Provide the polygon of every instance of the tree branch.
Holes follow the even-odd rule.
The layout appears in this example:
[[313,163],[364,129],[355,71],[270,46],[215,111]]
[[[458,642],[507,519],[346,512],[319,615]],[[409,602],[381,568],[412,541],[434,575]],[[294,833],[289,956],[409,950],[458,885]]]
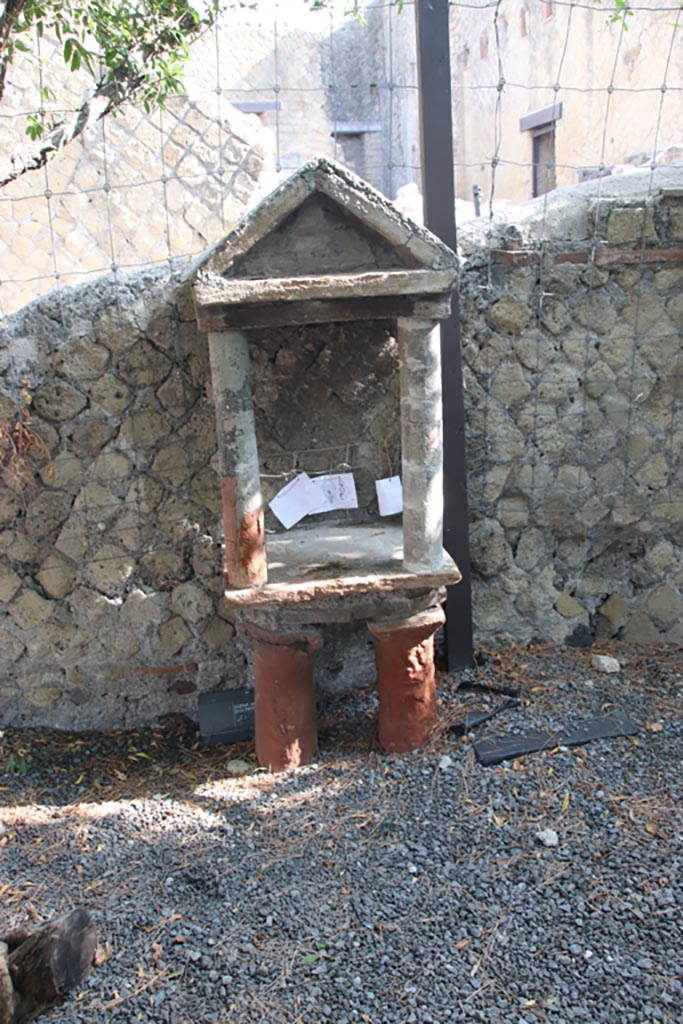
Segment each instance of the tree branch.
[[118,107],[135,93],[141,82],[141,78],[133,78],[99,85],[92,91],[85,94],[79,108],[70,115],[57,123],[42,137],[32,144],[20,147],[8,156],[0,160],[0,188],[16,180],[24,174],[45,166],[50,158],[84,133],[86,129]]
[[16,22],[25,7],[26,0],[7,0],[0,15],[0,101],[3,97],[7,72],[10,60],[8,53],[8,45]]

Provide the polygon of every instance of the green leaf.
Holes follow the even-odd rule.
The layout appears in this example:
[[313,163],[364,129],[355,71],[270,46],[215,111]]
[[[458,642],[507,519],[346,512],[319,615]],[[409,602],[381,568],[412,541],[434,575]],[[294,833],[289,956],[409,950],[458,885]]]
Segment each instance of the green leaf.
[[25,131],[31,140],[35,141],[44,135],[44,125],[42,121],[34,115],[30,115],[28,119],[28,123]]

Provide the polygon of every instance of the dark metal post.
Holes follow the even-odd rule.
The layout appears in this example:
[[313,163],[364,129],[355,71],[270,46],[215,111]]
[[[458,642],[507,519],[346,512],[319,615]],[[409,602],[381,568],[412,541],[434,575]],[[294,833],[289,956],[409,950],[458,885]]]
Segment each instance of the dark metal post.
[[[469,546],[465,435],[458,294],[456,289],[451,317],[441,323],[444,431],[444,545],[463,573],[461,583],[448,589],[446,609],[446,651],[449,670],[472,665],[473,656],[470,563]],[[456,248],[455,208],[448,0],[415,0],[416,17],[424,205],[426,226],[452,249]]]

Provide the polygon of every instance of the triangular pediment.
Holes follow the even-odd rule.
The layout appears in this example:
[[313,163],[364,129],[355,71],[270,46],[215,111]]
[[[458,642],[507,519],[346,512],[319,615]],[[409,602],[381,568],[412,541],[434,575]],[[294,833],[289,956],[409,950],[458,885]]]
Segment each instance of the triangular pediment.
[[369,272],[379,270],[402,269],[416,269],[421,265],[410,253],[391,244],[376,230],[372,229],[324,193],[316,191],[309,196],[275,228],[260,239],[242,256],[238,257],[222,274],[227,278],[278,278],[299,276]]
[[380,193],[344,168],[328,159],[321,158],[305,165],[265,199],[232,231],[194,264],[192,277],[195,281],[208,276],[226,279],[268,279],[408,270],[456,270],[456,256],[432,234],[405,216]]

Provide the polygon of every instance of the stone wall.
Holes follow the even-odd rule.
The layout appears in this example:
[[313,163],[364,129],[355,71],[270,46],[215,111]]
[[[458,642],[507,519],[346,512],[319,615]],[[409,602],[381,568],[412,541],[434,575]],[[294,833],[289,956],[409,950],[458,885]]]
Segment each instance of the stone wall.
[[683,294],[683,178],[673,171],[640,173],[559,191],[546,199],[511,210],[506,219],[475,222],[460,234],[464,257],[461,280],[462,321],[469,453],[474,604],[477,635],[589,642],[592,637],[679,643],[683,638]]
[[[593,636],[680,643],[683,601],[682,370],[683,201],[678,178],[659,173],[580,187],[461,231],[463,346],[466,385],[476,636],[588,642]],[[31,383],[31,425],[48,446],[55,474],[35,450],[33,486],[18,490],[5,474],[0,495],[0,720],[78,728],[140,725],[172,712],[196,716],[198,693],[247,683],[249,671],[240,623],[222,607],[221,515],[206,338],[196,331],[192,303],[173,268],[115,275],[45,295],[7,319],[0,333],[0,418],[4,423],[18,407],[22,379]],[[252,337],[252,377],[265,493],[268,498],[294,473],[353,469],[359,486],[360,518],[374,515],[372,479],[398,470],[400,463],[396,345],[386,323],[364,329],[345,324],[328,333],[312,327]],[[320,685],[341,687],[374,678],[371,638],[363,626],[330,628],[319,663]]]
[[205,389],[206,355],[197,340],[189,296],[176,298],[163,271],[111,278],[54,292],[7,319],[0,344],[5,381],[3,418],[12,413],[19,378],[31,379],[31,425],[45,441],[55,468],[52,480],[44,467],[32,489],[18,497],[10,486],[2,489],[0,587],[4,619],[0,642],[4,717],[10,721],[65,726],[129,725],[153,719],[159,712],[185,710],[196,703],[197,680],[217,686],[240,658],[226,645],[234,634],[233,624],[220,615],[220,555],[212,532],[219,506],[211,460],[215,446]]
[[[220,490],[215,469],[216,440],[206,336],[198,334],[189,291],[159,269],[56,290],[8,318],[0,334],[0,422],[13,418],[22,380],[31,381],[30,426],[46,443],[53,469],[34,451],[34,485],[20,489],[6,472],[0,494],[0,719],[7,722],[82,728],[139,725],[171,711],[195,716],[198,692],[246,684],[249,675],[241,630],[222,605],[222,524]],[[338,516],[363,520],[376,511],[373,479],[400,471],[397,345],[384,323],[291,329],[252,335],[253,393],[266,501],[297,472],[354,471],[361,508]],[[372,640],[363,627],[333,627],[320,664],[320,682],[340,686],[348,676],[372,680]],[[282,529],[269,512],[267,528]]]

